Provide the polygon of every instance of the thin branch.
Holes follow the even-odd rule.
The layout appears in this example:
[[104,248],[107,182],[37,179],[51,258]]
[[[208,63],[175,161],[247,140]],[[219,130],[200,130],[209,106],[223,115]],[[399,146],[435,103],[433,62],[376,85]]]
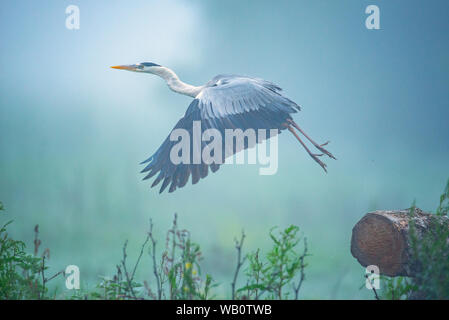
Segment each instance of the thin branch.
[[242,260],[242,248],[245,237],[244,231],[242,231],[241,237],[239,241],[235,238],[235,247],[237,250],[237,264],[236,269],[234,275],[233,281],[231,285],[232,289],[232,300],[235,300],[235,288],[237,280],[238,274],[243,264],[246,259],[246,257],[245,256]]
[[41,271],[42,277],[42,286],[43,284],[42,292],[42,296],[39,297],[42,298],[45,294],[45,290],[46,288],[45,283],[46,285],[45,275],[44,270],[45,272],[45,254],[42,258],[42,267]]
[[[41,298],[43,298],[45,296],[46,286],[46,282],[49,280],[45,278],[45,261],[46,257],[48,260],[50,257],[50,252],[48,248],[46,249],[45,249],[42,255],[42,269],[41,267],[42,283],[43,287],[42,290],[42,294]],[[39,242],[40,244],[40,240],[37,239],[37,235],[36,233],[36,238]],[[38,234],[38,231],[37,232]]]
[[132,284],[132,277],[130,280],[129,274],[126,267],[126,257],[127,259],[126,249],[128,242],[128,240],[126,240],[124,245],[123,248],[123,257],[122,264],[127,282],[127,285],[129,290],[134,298],[137,298],[134,292]]
[[62,271],[60,271],[49,278],[46,278],[45,281],[48,282],[60,275],[63,274],[64,276],[65,272],[63,269]]
[[[258,248],[255,254],[255,262],[257,266],[257,271],[255,275],[256,280],[256,284],[257,286],[259,285],[260,277],[260,273],[262,268],[262,264],[259,259],[260,248],[259,250]],[[258,300],[259,300],[260,292],[258,288],[256,288],[255,291],[255,299]]]
[[134,279],[134,276],[138,265],[140,261],[143,254],[144,249],[149,240],[149,234],[148,234],[143,244],[142,245],[140,253],[135,265],[133,271],[131,275],[131,279]]
[[161,300],[162,296],[162,290],[161,286],[162,286],[161,278],[157,269],[156,256],[156,241],[153,235],[153,224],[152,219],[150,219],[150,223],[149,238],[151,239],[152,245],[150,248],[150,250],[153,262],[153,272],[155,276],[157,284],[157,296],[158,300]]
[[304,260],[307,255],[308,249],[307,242],[307,238],[304,238],[304,249],[303,253],[300,258],[300,278],[298,283],[295,287],[294,285],[295,300],[298,300],[299,292],[300,289],[305,278],[305,271],[304,271],[306,266],[304,262]]
[[152,291],[147,281],[145,279],[144,282],[144,286],[147,291],[148,296],[149,296],[155,300],[157,299],[157,298]]
[[376,300],[380,300],[380,299],[375,288],[372,284],[370,280],[369,282],[369,275],[367,275],[369,274],[365,275],[365,277],[368,281],[369,285],[370,283],[371,288],[373,291],[375,295]]
[[39,238],[39,225],[37,224],[34,229],[35,236],[34,243],[34,256],[36,256],[38,255],[39,247],[41,243],[41,240]]
[[[173,223],[172,229],[170,229],[167,233],[167,244],[166,246],[168,251],[169,247],[170,233],[172,234],[171,255],[170,259],[167,257],[168,262],[170,262],[170,265],[169,274],[171,270],[172,271],[171,276],[174,277],[175,283],[176,281],[177,273],[176,266],[174,263],[175,259],[175,255],[177,243],[176,241],[177,229],[177,213],[175,213]],[[171,279],[169,279],[170,289],[170,299],[173,300],[176,298],[176,287],[173,286]]]

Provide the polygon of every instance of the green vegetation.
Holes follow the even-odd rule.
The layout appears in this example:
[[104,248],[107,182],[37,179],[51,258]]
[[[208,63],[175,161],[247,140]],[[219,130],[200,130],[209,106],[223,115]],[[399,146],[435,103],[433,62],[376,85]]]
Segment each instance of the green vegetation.
[[[65,276],[63,270],[48,278],[44,275],[47,268],[45,262],[49,257],[49,250],[45,249],[43,253],[39,255],[40,240],[38,226],[35,227],[34,255],[26,253],[25,243],[11,239],[5,229],[11,221],[7,222],[0,230],[0,299],[53,299],[57,298],[80,299],[105,299],[110,300],[141,299],[214,299],[213,289],[218,285],[209,274],[202,276],[200,263],[203,257],[199,245],[193,242],[189,231],[178,227],[176,213],[172,225],[167,234],[162,251],[159,255],[159,247],[153,233],[153,224],[150,219],[150,227],[135,263],[130,267],[127,249],[127,240],[122,248],[122,260],[116,266],[116,273],[111,277],[100,277],[100,280],[93,291],[77,290],[70,296],[57,296],[56,292],[49,294],[46,284],[51,280],[61,275]],[[270,236],[274,245],[263,261],[260,257],[260,249],[243,257],[242,250],[245,235],[243,231],[240,240],[236,241],[237,257],[237,264],[231,287],[231,298],[236,299],[277,299],[298,298],[299,291],[305,278],[307,247],[306,239],[301,237],[297,226],[290,226],[284,230],[275,233],[276,228],[271,229]],[[135,280],[135,274],[144,255],[152,261],[151,279],[142,281]],[[239,271],[245,267],[246,285],[236,289]],[[298,247],[303,242],[303,251],[299,254]],[[0,207],[3,211],[3,206],[0,201]]]
[[[128,242],[124,243],[122,250],[122,259],[116,266],[116,273],[111,277],[101,277],[94,290],[74,290],[72,294],[57,295],[56,291],[50,293],[47,285],[52,279],[65,276],[63,270],[47,277],[48,267],[45,262],[50,258],[49,248],[40,252],[39,226],[34,227],[34,253],[27,253],[25,243],[11,238],[6,231],[11,220],[0,227],[0,300],[9,299],[54,299],[58,298],[123,300],[128,299],[215,299],[214,290],[218,285],[211,275],[201,273],[202,252],[199,245],[192,241],[190,231],[179,228],[176,213],[172,224],[162,244],[154,238],[152,220],[150,220],[149,230],[134,264],[130,263],[127,250]],[[230,287],[230,299],[298,299],[300,290],[305,279],[306,259],[308,255],[307,239],[300,234],[298,227],[292,225],[283,230],[272,228],[269,234],[273,247],[265,254],[259,249],[244,255],[243,248],[245,237],[243,231],[240,238],[235,240],[236,256],[236,267]],[[393,300],[402,299],[449,299],[449,180],[434,216],[430,221],[429,232],[423,232],[412,216],[410,224],[411,261],[417,274],[413,277],[383,277],[383,290],[375,293],[376,298]],[[140,263],[143,258],[150,259],[152,268],[147,280],[136,280],[135,275]],[[241,282],[243,286],[238,287],[238,278],[242,270],[244,277]],[[0,214],[4,215],[4,207],[0,201]],[[413,204],[409,214],[416,212]]]
[[[7,226],[13,221],[7,221],[0,229],[0,300],[11,299],[45,299],[52,298],[49,294],[46,284],[51,280],[55,278],[63,272],[59,272],[47,279],[45,272],[47,269],[45,262],[49,257],[50,253],[48,249],[44,250],[40,257],[38,257],[39,249],[41,243],[38,237],[38,226],[35,227],[34,256],[25,252],[25,242],[14,240],[10,238],[6,231]],[[3,204],[0,201],[0,211],[4,210]]]
[[[448,217],[449,207],[449,180],[443,193],[440,197],[440,201],[434,216],[429,223],[428,232],[422,232],[421,228],[412,217],[409,228],[409,232],[411,248],[411,263],[417,271],[415,277],[401,277],[391,278],[385,277],[384,282],[387,288],[381,297],[383,299],[449,299],[449,221]],[[410,214],[413,215],[415,211],[415,205],[413,204],[410,210]]]
[[[275,234],[273,228],[270,233],[270,237],[274,243],[272,249],[268,252],[264,262],[260,256],[260,250],[247,255],[247,257],[250,263],[246,271],[247,281],[247,285],[236,292],[244,294],[244,298],[247,299],[253,298],[258,299],[265,297],[269,299],[288,299],[292,293],[295,299],[298,299],[299,291],[305,278],[304,270],[307,265],[304,260],[307,255],[307,239],[303,238],[303,251],[301,254],[297,252],[297,247],[302,239],[298,236],[299,228],[296,226],[291,226]],[[299,278],[295,284],[296,278]]]

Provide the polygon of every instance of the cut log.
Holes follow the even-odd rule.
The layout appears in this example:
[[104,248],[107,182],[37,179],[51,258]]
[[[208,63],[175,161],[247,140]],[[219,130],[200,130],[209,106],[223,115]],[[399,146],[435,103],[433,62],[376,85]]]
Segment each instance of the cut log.
[[416,223],[417,237],[421,237],[426,232],[431,231],[429,227],[432,218],[443,219],[447,219],[447,217],[437,217],[432,214],[424,212],[416,207],[412,216],[409,209],[404,210],[386,211],[378,211],[367,213],[354,227],[352,231],[351,248],[351,252],[361,265],[365,267],[371,265],[378,266],[380,274],[391,276],[412,276],[416,273],[417,269],[412,263],[410,257],[411,251],[410,247],[409,224],[412,218]]

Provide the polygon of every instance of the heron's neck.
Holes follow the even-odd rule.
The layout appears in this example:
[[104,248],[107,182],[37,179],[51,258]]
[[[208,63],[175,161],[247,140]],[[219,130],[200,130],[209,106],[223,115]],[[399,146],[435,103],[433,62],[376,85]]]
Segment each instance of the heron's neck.
[[171,90],[175,92],[193,97],[195,97],[200,93],[204,86],[193,86],[185,83],[181,81],[174,71],[168,68],[164,67],[160,67],[155,71],[152,72],[164,79]]

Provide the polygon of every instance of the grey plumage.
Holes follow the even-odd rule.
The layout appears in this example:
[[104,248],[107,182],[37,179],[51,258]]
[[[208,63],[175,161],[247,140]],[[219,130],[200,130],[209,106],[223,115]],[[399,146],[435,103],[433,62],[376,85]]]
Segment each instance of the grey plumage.
[[[224,138],[224,129],[234,129],[238,128],[244,131],[249,128],[256,129],[275,129],[284,130],[286,121],[292,119],[290,115],[300,110],[298,105],[281,94],[281,88],[271,82],[261,79],[235,75],[218,75],[208,82],[191,103],[184,116],[178,122],[173,129],[182,128],[188,131],[192,140],[192,125],[194,120],[201,121],[202,131],[212,128],[218,129]],[[141,164],[146,165],[142,172],[147,174],[143,179],[148,179],[158,175],[152,184],[152,188],[162,181],[162,185],[159,192],[163,192],[170,184],[169,193],[185,186],[191,176],[193,185],[201,179],[207,177],[209,166],[212,172],[219,170],[220,164],[213,163],[209,165],[204,163],[196,164],[173,164],[170,160],[170,150],[178,142],[169,140],[170,134],[155,153]],[[253,147],[245,141],[244,149]],[[201,151],[207,143],[202,141]],[[240,151],[234,148],[233,153]]]

